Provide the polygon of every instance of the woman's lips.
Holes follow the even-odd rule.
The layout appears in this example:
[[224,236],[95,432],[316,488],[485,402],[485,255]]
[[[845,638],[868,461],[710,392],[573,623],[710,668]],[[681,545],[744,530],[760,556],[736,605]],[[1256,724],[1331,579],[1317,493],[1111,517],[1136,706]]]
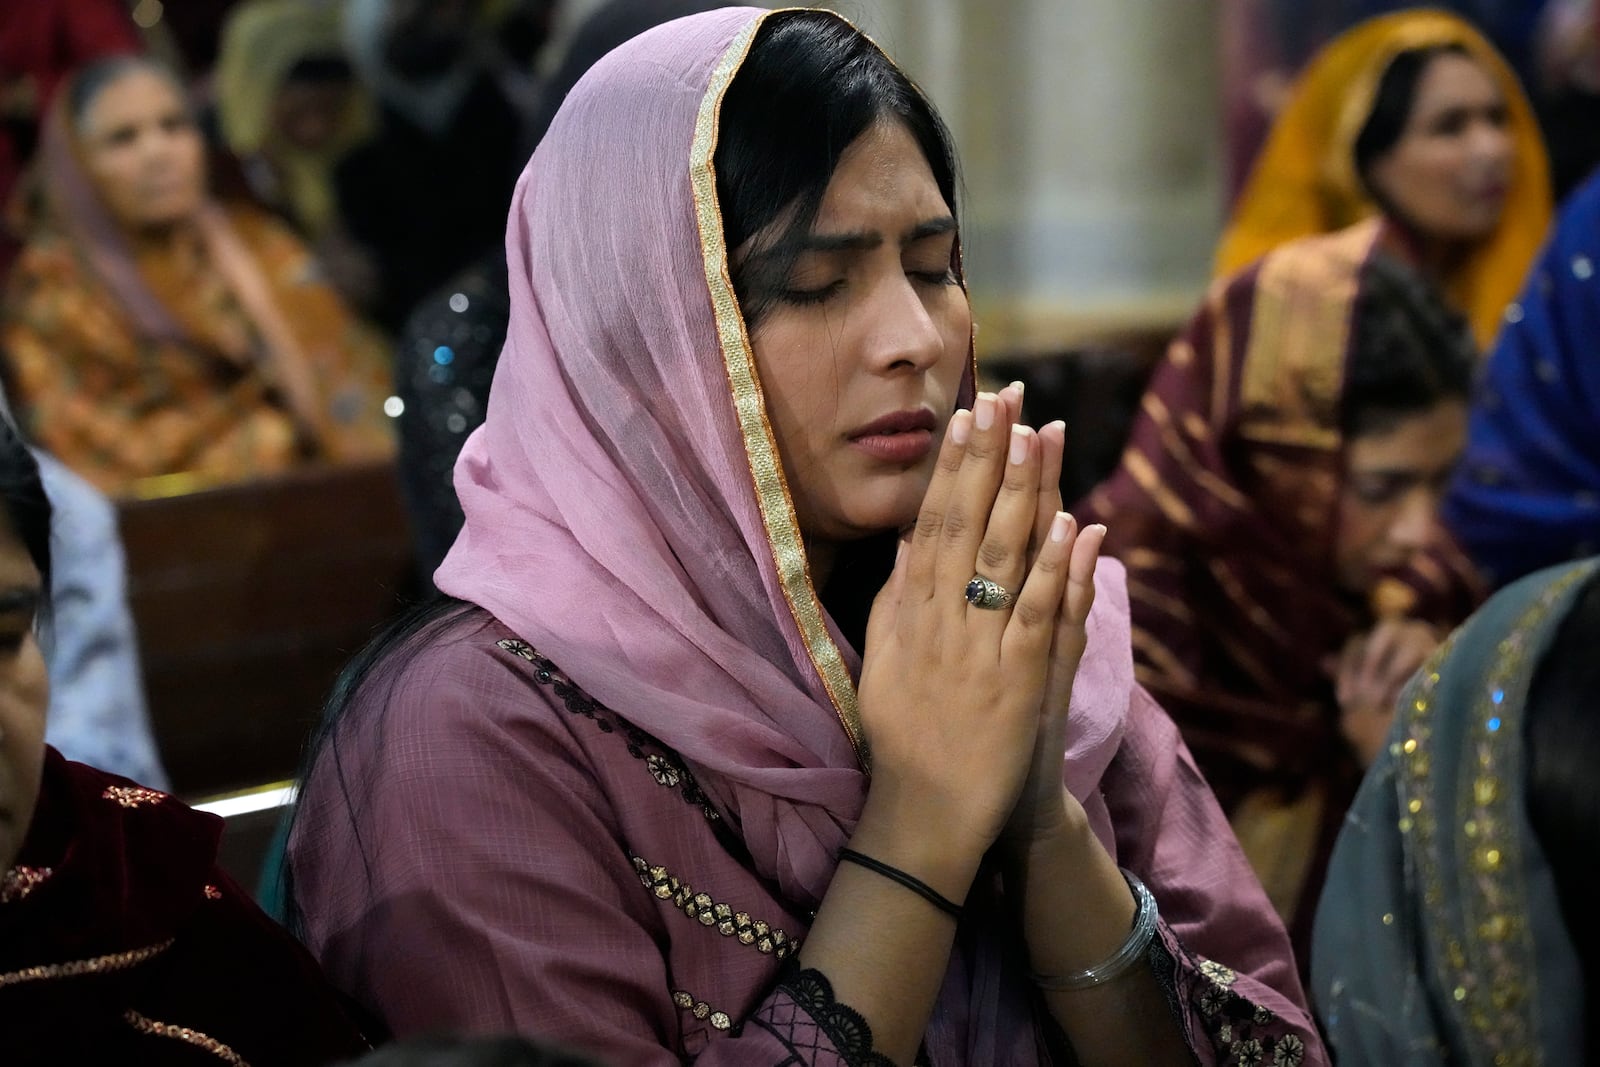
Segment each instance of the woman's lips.
[[898,464],[914,464],[925,458],[932,448],[937,421],[931,411],[924,407],[885,415],[863,426],[849,436],[850,444],[881,461]]
[[925,428],[889,433],[875,433],[851,438],[851,445],[882,461],[899,464],[913,464],[925,458],[933,447],[933,433]]

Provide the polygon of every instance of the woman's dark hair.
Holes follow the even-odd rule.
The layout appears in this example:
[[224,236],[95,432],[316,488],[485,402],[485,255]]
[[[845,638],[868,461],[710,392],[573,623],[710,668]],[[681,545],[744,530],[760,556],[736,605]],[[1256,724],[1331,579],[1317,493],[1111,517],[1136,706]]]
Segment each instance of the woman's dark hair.
[[136,54],[119,54],[95,61],[81,68],[70,80],[67,91],[68,114],[74,125],[81,123],[86,113],[103,90],[126,75],[136,71],[148,71],[166,79],[176,88],[187,104],[188,97],[176,75],[162,63],[147,56]]
[[[928,102],[876,47],[836,16],[817,10],[770,15],[754,39],[750,52],[724,96],[715,164],[727,245],[732,250],[782,217],[788,232],[807,230],[814,219],[827,185],[845,149],[877,119],[888,115],[904,123],[924,152],[946,202],[955,210],[956,164],[949,134]],[[396,651],[428,641],[470,607],[458,600],[440,596],[413,609],[376,636],[348,664],[336,682],[302,764],[302,782],[325,751],[353,813],[358,805],[343,771],[338,748],[340,727],[366,685],[394,684],[395,671],[381,671]],[[873,573],[878,580],[851,582],[851,593],[822,596],[847,636],[859,643],[872,595],[887,576],[894,535],[871,539],[870,559],[843,558],[837,572],[858,576]],[[286,863],[281,874],[286,924],[303,936],[303,917],[295,897],[292,871]],[[752,280],[735,264],[731,270],[746,319],[764,303],[758,291],[751,302]],[[364,694],[362,706],[379,709],[387,702],[380,695]],[[357,841],[365,862],[368,857],[358,830]]]
[[1378,195],[1369,179],[1370,168],[1396,145],[1403,134],[1414,108],[1417,89],[1423,75],[1433,60],[1441,55],[1453,54],[1471,58],[1465,47],[1459,44],[1447,44],[1410,49],[1397,54],[1382,74],[1374,94],[1373,106],[1355,141],[1354,156],[1355,170],[1374,197]]
[[[919,147],[952,214],[956,211],[957,165],[951,136],[935,110],[917,87],[870,41],[835,15],[821,11],[802,11],[770,16],[758,32],[748,57],[724,96],[714,167],[727,247],[733,251],[779,221],[784,229],[769,241],[774,247],[812,227],[829,182],[845,150],[877,120],[891,119],[906,127]],[[792,258],[745,257],[730,263],[733,285],[748,325],[754,326],[792,266]]]
[[311,85],[344,84],[355,80],[351,63],[345,56],[337,54],[319,54],[304,57],[296,61],[283,75],[283,85],[300,84]]
[[1346,439],[1387,431],[1405,417],[1426,412],[1444,399],[1468,398],[1478,354],[1466,320],[1446,305],[1434,287],[1414,270],[1383,254],[1372,256],[1360,274],[1360,289],[1352,314],[1352,334],[1341,404],[1341,428]]
[[52,507],[43,486],[37,461],[5,414],[0,411],[0,493],[4,496],[5,516],[11,531],[27,550],[40,576],[42,589],[48,590],[51,572],[50,538]]
[[1564,923],[1584,973],[1588,1039],[1587,1056],[1576,1056],[1574,1062],[1591,1062],[1600,1048],[1600,915],[1593,908],[1600,895],[1600,867],[1594,863],[1594,852],[1600,845],[1600,780],[1594,769],[1600,765],[1600,658],[1600,582],[1591,578],[1543,655],[1531,684],[1525,710],[1526,798],[1533,829],[1552,870]]

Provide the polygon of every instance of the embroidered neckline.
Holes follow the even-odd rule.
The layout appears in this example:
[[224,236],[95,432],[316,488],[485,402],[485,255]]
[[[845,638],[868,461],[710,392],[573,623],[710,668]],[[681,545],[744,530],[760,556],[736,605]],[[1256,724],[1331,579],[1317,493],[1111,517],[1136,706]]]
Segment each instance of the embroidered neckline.
[[553,691],[568,712],[591,720],[603,734],[620,734],[630,755],[644,762],[655,781],[665,788],[676,790],[686,804],[699,808],[708,822],[721,823],[721,816],[712,805],[687,766],[670,754],[670,750],[647,732],[635,726],[589,696],[551,661],[526,642],[509,637],[495,642],[498,647],[534,665],[536,680]]
[[136,1030],[144,1034],[177,1040],[210,1053],[233,1067],[250,1067],[247,1061],[228,1045],[198,1030],[153,1020],[134,1010],[128,1010],[124,1015],[125,1021]]
[[36,888],[51,877],[54,872],[52,868],[39,868],[23,866],[16,866],[0,875],[0,905],[18,902],[24,899]]
[[40,965],[16,971],[0,974],[0,988],[36,981],[69,978],[128,969],[155,957],[172,946],[172,938],[158,944],[139,949],[86,959],[54,964]]
[[157,804],[167,799],[167,794],[151,789],[139,786],[125,786],[113,785],[106,788],[102,795],[102,799],[110,800],[125,808],[131,809],[150,804]]

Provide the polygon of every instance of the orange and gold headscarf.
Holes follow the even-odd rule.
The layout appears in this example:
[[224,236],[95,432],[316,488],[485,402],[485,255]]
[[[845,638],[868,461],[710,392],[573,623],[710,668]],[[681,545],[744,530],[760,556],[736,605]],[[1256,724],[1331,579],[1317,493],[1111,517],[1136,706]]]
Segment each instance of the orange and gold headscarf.
[[1506,101],[1514,154],[1511,185],[1500,226],[1446,287],[1449,298],[1469,319],[1480,348],[1488,349],[1506,307],[1516,296],[1550,225],[1553,211],[1548,158],[1533,112],[1515,74],[1486,38],[1464,20],[1440,10],[1419,9],[1377,17],[1358,25],[1322,48],[1299,77],[1240,196],[1218,250],[1215,275],[1231,275],[1269,251],[1295,238],[1339,230],[1378,212],[1355,169],[1354,144],[1371,111],[1379,82],[1396,55],[1413,49],[1454,45],[1465,49],[1494,79]]

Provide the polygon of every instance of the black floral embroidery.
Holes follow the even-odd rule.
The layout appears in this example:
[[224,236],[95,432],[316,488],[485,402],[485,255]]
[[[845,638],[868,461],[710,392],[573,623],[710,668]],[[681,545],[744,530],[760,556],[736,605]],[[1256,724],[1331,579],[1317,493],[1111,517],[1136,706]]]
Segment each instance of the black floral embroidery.
[[1274,1013],[1244,997],[1234,989],[1238,976],[1232,969],[1210,960],[1190,955],[1189,963],[1200,976],[1190,994],[1198,1013],[1203,1036],[1216,1054],[1219,1067],[1301,1067],[1306,1053],[1304,1041],[1297,1034],[1284,1032],[1280,1021]]
[[534,665],[536,681],[551,688],[568,712],[591,720],[602,733],[619,734],[624,740],[630,756],[645,761],[654,780],[663,787],[676,790],[685,802],[700,809],[705,818],[716,824],[722,819],[685,765],[649,733],[634,726],[591,698],[532,646],[518,639],[501,639],[496,646]]
[[1303,1037],[1293,1032],[1276,1014],[1235,991],[1238,974],[1226,965],[1190,953],[1163,923],[1150,947],[1149,962],[1191,1047],[1210,1047],[1216,1054],[1217,1067],[1302,1067],[1307,1052]]
[[893,1067],[893,1061],[874,1050],[870,1026],[859,1012],[835,999],[831,985],[825,976],[816,970],[799,968],[791,961],[779,981],[778,990],[794,1003],[795,1010],[770,1012],[753,1018],[751,1022],[766,1029],[783,1042],[802,1065],[816,1062],[819,1053],[828,1052],[852,1067]]

